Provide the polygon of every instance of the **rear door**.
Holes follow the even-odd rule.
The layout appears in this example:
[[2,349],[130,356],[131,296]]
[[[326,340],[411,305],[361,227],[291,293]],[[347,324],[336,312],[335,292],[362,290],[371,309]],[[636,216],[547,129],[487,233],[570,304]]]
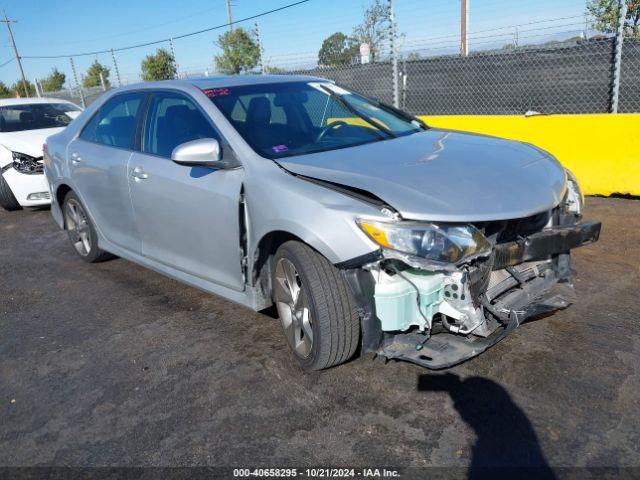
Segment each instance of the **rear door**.
[[102,106],[86,125],[78,137],[70,143],[67,151],[69,168],[78,194],[88,210],[101,234],[110,242],[129,251],[140,254],[141,243],[130,199],[128,179],[128,163],[133,151],[134,140],[138,116],[141,111],[144,93],[124,93],[113,97]]
[[179,91],[155,92],[150,98],[139,152],[134,153],[129,163],[129,183],[135,215],[142,240],[142,252],[146,257],[189,274],[241,291],[244,285],[241,267],[239,204],[243,173],[243,169],[221,170],[205,167],[193,167],[176,164],[170,159],[173,148],[185,142],[203,138],[214,138],[222,143],[223,155],[231,153],[209,119],[192,98]]

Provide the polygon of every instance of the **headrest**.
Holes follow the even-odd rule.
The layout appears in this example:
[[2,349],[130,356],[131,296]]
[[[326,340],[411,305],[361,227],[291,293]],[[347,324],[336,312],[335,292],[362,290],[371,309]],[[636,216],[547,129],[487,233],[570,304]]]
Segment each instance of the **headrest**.
[[254,126],[257,125],[265,126],[270,124],[271,118],[271,105],[269,101],[266,97],[255,97],[250,100],[247,115],[247,122]]
[[33,122],[35,119],[33,113],[29,111],[24,111],[19,113],[19,120],[22,122]]

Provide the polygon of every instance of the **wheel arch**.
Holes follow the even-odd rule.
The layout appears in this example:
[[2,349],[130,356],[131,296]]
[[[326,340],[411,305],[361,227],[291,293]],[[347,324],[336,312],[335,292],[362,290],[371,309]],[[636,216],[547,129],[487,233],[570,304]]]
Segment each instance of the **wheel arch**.
[[[68,185],[62,182],[56,189],[55,194],[55,198],[57,203],[61,210],[62,210],[64,200],[66,196],[69,192],[74,190]],[[63,228],[66,228],[65,220],[64,219],[64,215],[62,215]]]
[[263,234],[256,243],[252,251],[251,285],[260,289],[265,300],[270,306],[271,302],[271,260],[280,246],[288,241],[297,241],[308,246],[326,258],[330,262],[336,264],[336,254],[325,244],[319,239],[308,232],[301,232],[293,233],[291,229],[274,229]]

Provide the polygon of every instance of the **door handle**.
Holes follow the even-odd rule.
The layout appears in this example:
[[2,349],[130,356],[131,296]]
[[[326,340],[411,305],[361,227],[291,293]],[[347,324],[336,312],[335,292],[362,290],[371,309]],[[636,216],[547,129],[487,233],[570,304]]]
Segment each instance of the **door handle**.
[[142,168],[140,167],[135,167],[130,175],[137,181],[143,180],[148,178],[148,174],[144,172]]
[[73,164],[77,164],[81,162],[82,160],[80,156],[77,152],[72,152],[70,158],[71,156],[71,161]]

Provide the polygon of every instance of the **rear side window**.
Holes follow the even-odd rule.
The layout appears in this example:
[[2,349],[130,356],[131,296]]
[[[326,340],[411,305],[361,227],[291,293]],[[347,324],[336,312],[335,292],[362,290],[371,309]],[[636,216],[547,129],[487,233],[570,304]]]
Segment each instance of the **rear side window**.
[[87,124],[80,135],[81,139],[96,143],[127,149],[133,149],[133,144],[134,132],[136,124],[136,116],[140,107],[143,96],[142,92],[119,95],[106,102]]
[[144,152],[169,158],[174,148],[183,143],[197,139],[212,138],[219,140],[219,136],[204,115],[191,99],[180,94],[170,92],[154,94],[149,104],[142,149]]

